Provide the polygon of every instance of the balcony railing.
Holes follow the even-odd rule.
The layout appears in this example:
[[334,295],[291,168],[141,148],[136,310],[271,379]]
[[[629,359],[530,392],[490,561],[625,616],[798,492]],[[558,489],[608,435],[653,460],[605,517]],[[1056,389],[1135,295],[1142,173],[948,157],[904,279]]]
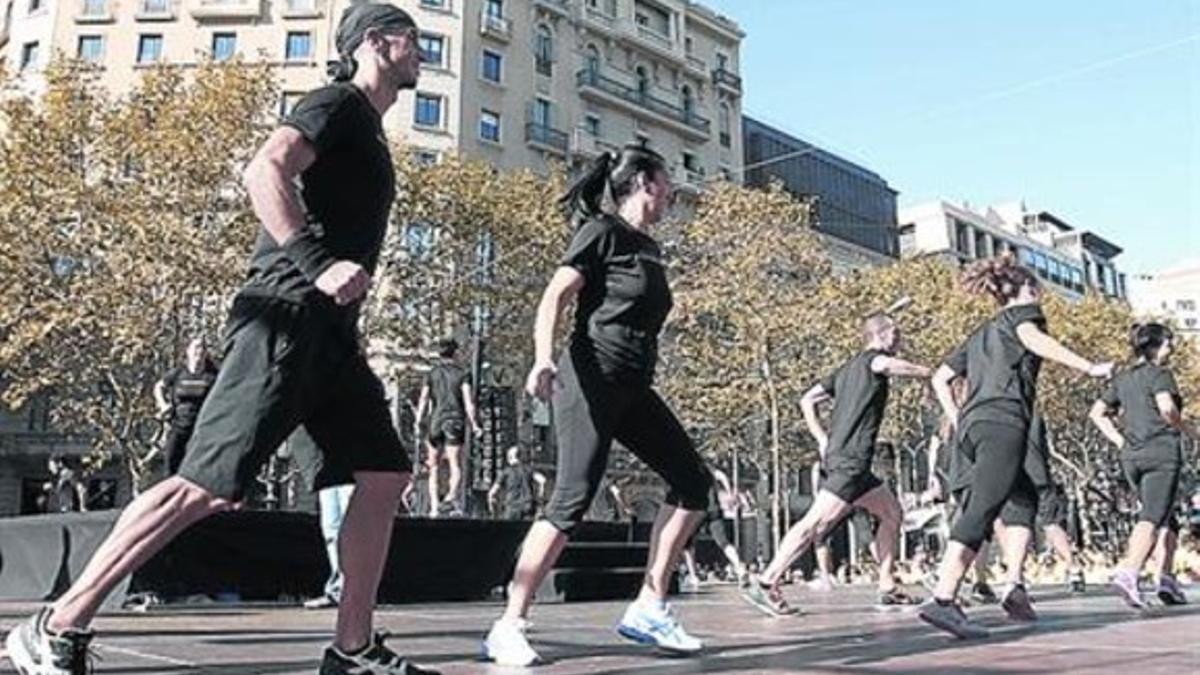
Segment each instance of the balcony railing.
[[508,41],[511,37],[511,22],[508,18],[492,15],[485,10],[481,14],[481,34],[495,38],[503,41]]
[[683,124],[705,134],[710,132],[711,122],[695,113],[661,100],[648,93],[607,77],[592,69],[585,69],[577,72],[577,85],[581,88],[592,88],[636,106]]
[[742,78],[737,74],[722,68],[713,70],[712,75],[713,82],[718,86],[724,86],[738,92],[742,91]]
[[261,15],[262,11],[262,0],[193,0],[189,13],[196,18],[249,18]]
[[139,20],[152,21],[171,20],[175,18],[175,11],[171,0],[139,0],[136,6],[137,9],[135,18]]
[[708,68],[706,62],[695,56],[689,54],[686,58],[687,65],[696,71],[702,73],[708,72]]
[[549,10],[566,16],[570,10],[570,0],[535,0],[535,4]]
[[79,13],[75,19],[80,22],[103,22],[112,21],[113,17],[109,7],[109,0],[82,0],[79,5],[80,9]]
[[570,145],[568,136],[565,132],[537,122],[530,121],[526,125],[526,142],[545,146],[565,155],[568,151]]
[[646,26],[637,25],[637,35],[644,40],[647,41],[660,48],[670,50],[672,46],[671,40],[668,36]]

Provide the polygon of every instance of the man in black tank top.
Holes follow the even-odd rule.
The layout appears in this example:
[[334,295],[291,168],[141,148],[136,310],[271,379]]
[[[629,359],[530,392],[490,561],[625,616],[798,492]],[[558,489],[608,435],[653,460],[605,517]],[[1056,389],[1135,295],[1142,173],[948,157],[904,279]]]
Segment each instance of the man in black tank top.
[[[803,412],[810,431],[817,440],[827,475],[810,510],[785,536],[773,560],[759,579],[752,581],[743,596],[763,612],[776,616],[793,613],[782,596],[779,585],[786,571],[807,547],[818,541],[856,507],[865,509],[880,520],[876,535],[880,571],[879,586],[879,605],[913,604],[914,600],[897,587],[892,572],[902,515],[900,504],[889,488],[871,472],[877,436],[887,401],[890,376],[929,378],[930,370],[894,356],[900,346],[900,331],[894,320],[882,313],[866,318],[863,328],[865,348],[807,392],[802,399]],[[834,399],[831,428],[827,435],[815,412],[816,403]]]
[[[437,517],[444,510],[455,516],[464,514],[461,491],[463,467],[462,453],[466,439],[466,422],[469,421],[476,437],[482,436],[482,430],[478,423],[473,391],[467,373],[454,362],[458,344],[451,338],[439,342],[437,349],[440,361],[427,373],[420,394],[416,414],[417,438],[421,437],[420,426],[428,410],[430,415],[426,440],[426,466],[429,472],[430,517]],[[439,498],[440,465],[444,452],[449,468],[447,491],[444,499]]]

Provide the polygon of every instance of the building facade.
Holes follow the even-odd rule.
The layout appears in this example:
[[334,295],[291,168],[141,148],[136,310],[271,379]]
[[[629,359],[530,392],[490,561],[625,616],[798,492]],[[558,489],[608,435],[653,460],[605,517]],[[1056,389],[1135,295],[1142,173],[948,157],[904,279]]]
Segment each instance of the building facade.
[[742,120],[745,170],[744,183],[751,186],[764,186],[778,180],[793,195],[816,198],[816,228],[830,245],[835,266],[844,267],[885,264],[899,257],[896,203],[897,194],[880,175],[814,145],[750,117]]
[[1129,280],[1128,299],[1135,313],[1144,318],[1171,321],[1179,333],[1194,340],[1200,340],[1200,259],[1192,259],[1169,267],[1155,274],[1132,275]]
[[942,255],[963,263],[1011,252],[1052,288],[1070,299],[1080,299],[1089,289],[1111,298],[1126,298],[1126,277],[1113,262],[1123,249],[1092,232],[1078,229],[1048,211],[1030,211],[1023,203],[1010,203],[977,210],[968,204],[956,205],[942,200],[904,208],[899,211],[901,254],[906,257],[920,255]]
[[[460,152],[504,168],[528,167],[544,171],[553,161],[570,165],[627,143],[645,140],[669,160],[681,184],[694,187],[723,171],[729,175],[741,159],[740,28],[730,20],[688,0],[397,0],[393,3],[410,12],[420,27],[423,72],[416,95],[402,96],[384,120],[390,136],[431,160],[443,153]],[[56,53],[79,58],[102,66],[101,82],[114,93],[128,92],[146,69],[158,63],[191,65],[208,58],[266,60],[278,68],[282,92],[278,111],[285,114],[305,92],[325,82],[325,64],[336,56],[332,36],[347,0],[8,0],[0,54],[30,88],[40,87],[39,72]]]

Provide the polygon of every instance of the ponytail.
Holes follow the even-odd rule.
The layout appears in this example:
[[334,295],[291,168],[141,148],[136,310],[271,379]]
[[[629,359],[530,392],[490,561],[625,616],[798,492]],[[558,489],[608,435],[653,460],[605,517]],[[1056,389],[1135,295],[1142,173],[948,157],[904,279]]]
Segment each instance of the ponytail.
[[605,202],[617,203],[633,192],[636,186],[636,179],[640,176],[649,181],[658,172],[665,172],[667,164],[662,156],[642,144],[624,146],[618,155],[605,151],[591,163],[582,175],[573,182],[560,200],[575,225],[604,213]]

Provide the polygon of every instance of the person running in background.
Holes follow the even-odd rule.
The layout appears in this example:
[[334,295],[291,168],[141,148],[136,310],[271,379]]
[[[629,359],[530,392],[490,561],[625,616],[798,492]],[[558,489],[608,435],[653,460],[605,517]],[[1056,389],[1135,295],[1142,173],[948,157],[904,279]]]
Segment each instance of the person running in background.
[[[1136,324],[1130,332],[1130,345],[1137,362],[1116,375],[1102,397],[1093,404],[1089,417],[1102,434],[1121,450],[1121,463],[1130,484],[1136,492],[1140,505],[1137,524],[1130,536],[1126,554],[1112,579],[1113,590],[1131,607],[1142,610],[1147,606],[1138,587],[1138,578],[1157,541],[1162,543],[1159,559],[1157,595],[1166,604],[1185,604],[1187,600],[1172,572],[1179,527],[1175,513],[1182,461],[1182,439],[1184,435],[1200,440],[1196,427],[1182,418],[1183,402],[1174,376],[1168,365],[1173,349],[1173,332],[1161,323]],[[1113,417],[1122,416],[1122,427],[1118,429]]]
[[743,586],[749,582],[748,573],[730,537],[730,528],[736,515],[738,502],[736,493],[728,475],[720,469],[711,468],[714,481],[713,491],[710,495],[710,503],[704,519],[684,549],[683,556],[686,574],[679,587],[685,592],[698,592],[700,579],[696,565],[695,545],[697,537],[702,528],[706,528],[718,549],[728,563],[739,585]]
[[[1037,619],[1024,584],[1022,564],[1031,539],[1037,505],[1037,491],[1024,469],[1037,391],[1037,380],[1043,358],[1055,361],[1096,378],[1106,378],[1112,373],[1112,363],[1098,364],[1079,356],[1045,333],[1046,321],[1040,306],[1042,290],[1038,278],[1008,255],[975,263],[964,271],[961,282],[966,292],[990,295],[1002,309],[978,328],[937,370],[932,383],[945,415],[955,424],[957,452],[972,464],[969,486],[965,488],[938,573],[933,599],[920,606],[919,619],[961,638],[987,636],[988,630],[969,620],[957,602],[959,587],[984,542],[991,536],[998,517],[1006,524],[1002,549],[1009,558],[1007,567],[1009,586],[1001,602],[1010,619],[1028,621]],[[968,389],[965,403],[960,409],[951,392],[951,381],[965,376]]]
[[[864,348],[804,394],[800,405],[809,429],[816,440],[827,475],[808,513],[786,533],[770,565],[743,590],[743,597],[752,605],[773,617],[796,613],[783,597],[781,583],[786,572],[805,549],[824,537],[856,507],[864,509],[879,519],[876,550],[879,562],[878,603],[883,606],[915,604],[915,600],[900,589],[895,580],[893,570],[902,518],[901,506],[893,493],[872,471],[877,436],[888,398],[890,378],[894,376],[928,378],[930,370],[897,357],[901,344],[901,333],[895,321],[884,313],[868,316],[862,327]],[[834,403],[831,426],[827,434],[816,413],[816,404],[831,399]]]
[[[459,345],[452,339],[440,341],[437,347],[439,361],[426,376],[418,400],[415,423],[418,430],[428,410],[430,415],[426,446],[430,507],[430,517],[437,517],[443,510],[460,517],[464,511],[461,501],[463,466],[463,451],[466,438],[466,422],[469,422],[476,438],[482,435],[482,429],[478,423],[474,395],[467,373],[453,362]],[[443,457],[447,463],[449,471],[445,499],[439,497],[440,467]]]

